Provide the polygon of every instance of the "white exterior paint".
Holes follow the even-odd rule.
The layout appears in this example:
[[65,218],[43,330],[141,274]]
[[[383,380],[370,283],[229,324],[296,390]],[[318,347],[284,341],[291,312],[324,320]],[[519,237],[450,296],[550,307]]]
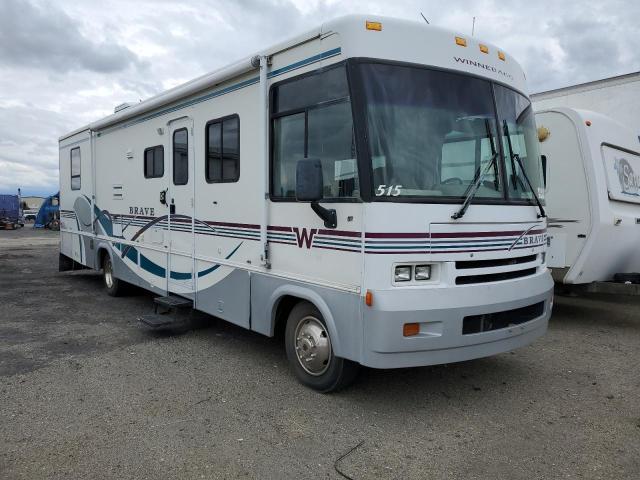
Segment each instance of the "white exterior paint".
[[536,112],[536,123],[550,131],[549,137],[541,143],[541,152],[547,159],[547,186],[546,197],[550,246],[548,253],[548,265],[555,269],[554,276],[565,284],[578,284],[612,280],[615,273],[640,272],[640,199],[638,187],[640,180],[640,150],[634,133],[623,125],[595,112],[560,107]]
[[630,74],[549,91],[532,94],[531,98],[535,110],[540,111],[558,107],[566,107],[594,111],[609,117],[628,128],[637,136],[636,145],[640,145],[640,72]]
[[[273,83],[356,57],[402,61],[470,74],[499,82],[526,94],[524,73],[512,57],[498,58],[498,48],[487,43],[489,54],[481,53],[478,39],[466,37],[466,48],[455,44],[456,33],[421,24],[385,18],[350,16],[326,23],[322,27],[258,54],[271,60],[261,76],[255,62],[248,59],[188,83],[60,138],[61,226],[61,253],[87,266],[99,268],[99,248],[119,259],[115,275],[161,294],[176,293],[193,299],[194,307],[256,331],[272,335],[277,304],[284,294],[312,301],[324,315],[337,355],[368,365],[383,368],[424,365],[461,360],[494,354],[527,344],[545,332],[551,308],[551,281],[541,254],[545,249],[546,224],[532,205],[472,205],[462,221],[450,220],[460,204],[427,204],[380,202],[337,202],[324,204],[337,210],[338,228],[328,230],[307,203],[265,200],[265,115],[264,91]],[[207,183],[204,174],[206,122],[231,115],[240,116],[240,177],[235,183]],[[543,306],[537,318],[522,324],[471,335],[462,335],[463,318],[526,308],[534,304]],[[187,128],[189,145],[189,184],[178,187],[172,183],[172,131]],[[393,283],[393,267],[397,264],[433,264],[434,278],[426,283],[398,286]],[[144,179],[142,158],[145,148],[164,145],[164,177]],[[527,268],[531,273],[521,278],[460,285],[455,282],[461,274],[504,274]],[[81,190],[70,190],[70,151],[81,148]],[[456,261],[504,261],[506,263],[461,271]],[[410,338],[402,336],[403,323],[420,322],[420,334]],[[365,30],[365,20],[381,20],[383,31]],[[163,191],[176,216],[167,216],[170,207],[159,202]],[[366,291],[373,293],[373,306],[363,304]],[[261,240],[267,231],[269,263]],[[525,255],[527,264],[512,262]]]

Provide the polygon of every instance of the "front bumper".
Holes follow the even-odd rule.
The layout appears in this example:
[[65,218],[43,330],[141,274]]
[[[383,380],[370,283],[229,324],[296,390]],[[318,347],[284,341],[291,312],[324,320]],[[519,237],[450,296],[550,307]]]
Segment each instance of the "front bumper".
[[[373,292],[374,307],[365,307],[363,318],[364,328],[364,347],[360,364],[376,368],[398,368],[450,363],[488,356],[512,350],[530,343],[546,332],[553,302],[553,282],[547,270],[532,276],[516,280],[486,284],[439,288],[397,288]],[[463,334],[463,322],[465,317],[514,310],[536,304],[543,302],[542,314],[523,323],[480,333]],[[420,323],[420,334],[409,337],[402,336],[404,323]]]

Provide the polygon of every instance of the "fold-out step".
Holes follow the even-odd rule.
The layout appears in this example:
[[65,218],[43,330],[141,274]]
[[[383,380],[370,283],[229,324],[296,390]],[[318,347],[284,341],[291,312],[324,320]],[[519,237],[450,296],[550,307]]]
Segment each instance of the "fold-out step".
[[184,321],[176,318],[175,316],[167,314],[148,314],[137,317],[139,321],[146,326],[154,329],[172,327],[184,323]]
[[158,305],[163,307],[167,309],[182,308],[192,308],[193,304],[192,300],[182,297],[175,295],[168,295],[170,296],[158,297],[154,298],[154,302]]

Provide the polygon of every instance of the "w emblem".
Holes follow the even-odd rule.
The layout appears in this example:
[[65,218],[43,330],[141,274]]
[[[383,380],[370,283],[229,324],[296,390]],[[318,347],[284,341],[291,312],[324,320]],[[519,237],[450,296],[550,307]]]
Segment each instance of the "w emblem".
[[293,228],[294,232],[295,232],[297,244],[300,249],[304,245],[308,249],[310,249],[313,242],[313,239],[318,230],[319,229],[312,229],[308,230],[305,228],[300,229],[296,227]]

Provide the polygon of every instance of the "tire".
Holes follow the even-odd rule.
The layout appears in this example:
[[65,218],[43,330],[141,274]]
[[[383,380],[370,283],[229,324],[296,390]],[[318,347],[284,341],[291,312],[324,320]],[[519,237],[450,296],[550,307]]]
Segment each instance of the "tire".
[[285,333],[285,340],[287,357],[294,374],[301,383],[317,391],[324,393],[336,391],[344,388],[351,384],[355,379],[359,370],[359,364],[343,358],[336,357],[331,346],[331,339],[325,322],[319,310],[313,305],[307,302],[300,302],[292,309],[287,321]]
[[117,279],[114,274],[112,261],[109,255],[106,255],[103,261],[102,268],[104,285],[106,290],[109,295],[114,297],[121,296],[124,292],[124,283]]

